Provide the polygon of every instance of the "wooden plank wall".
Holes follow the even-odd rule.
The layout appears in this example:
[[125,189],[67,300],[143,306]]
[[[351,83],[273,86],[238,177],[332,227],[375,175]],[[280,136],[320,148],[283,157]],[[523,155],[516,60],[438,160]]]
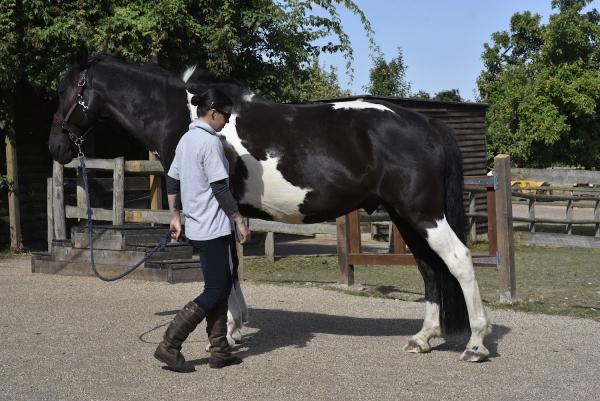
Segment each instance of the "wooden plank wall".
[[[419,101],[408,99],[399,99],[396,103],[425,115],[442,120],[450,126],[454,131],[463,156],[463,163],[464,175],[472,176],[483,175],[487,174],[486,163],[486,153],[487,147],[485,114],[488,106],[484,104],[447,102]],[[485,193],[476,194],[475,205],[476,212],[487,213],[487,202]],[[483,234],[487,232],[487,222],[477,222],[477,234]],[[465,193],[465,210],[468,210],[468,197]]]

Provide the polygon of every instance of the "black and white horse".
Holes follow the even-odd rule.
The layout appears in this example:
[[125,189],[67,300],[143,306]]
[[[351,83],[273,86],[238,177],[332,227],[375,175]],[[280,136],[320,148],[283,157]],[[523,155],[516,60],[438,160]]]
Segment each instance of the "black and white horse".
[[461,154],[451,130],[439,121],[382,101],[352,101],[305,105],[280,104],[267,101],[233,80],[219,79],[208,73],[190,68],[180,77],[169,73],[155,65],[133,65],[106,55],[88,59],[86,51],[81,51],[76,64],[66,74],[59,88],[60,101],[50,134],[49,147],[54,160],[66,164],[75,156],[73,142],[101,119],[109,119],[121,126],[149,149],[157,153],[166,171],[172,161],[176,144],[196,114],[189,101],[192,95],[213,87],[227,93],[234,102],[232,118],[221,133],[232,171],[231,185],[243,215],[291,223],[311,223],[329,220],[360,208],[371,212],[381,204],[385,207],[414,255],[425,283],[425,319],[422,329],[411,338],[404,349],[410,352],[428,352],[431,348],[429,340],[444,333],[471,331],[471,337],[461,358],[468,361],[482,361],[490,354],[482,342],[491,327],[482,303],[469,249],[464,244],[463,174]]

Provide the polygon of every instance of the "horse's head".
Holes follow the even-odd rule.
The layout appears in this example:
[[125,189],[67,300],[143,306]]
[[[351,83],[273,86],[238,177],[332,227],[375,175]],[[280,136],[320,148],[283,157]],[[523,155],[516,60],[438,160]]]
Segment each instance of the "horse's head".
[[98,108],[95,101],[98,97],[91,85],[87,49],[82,45],[77,54],[77,61],[67,72],[60,83],[58,91],[59,101],[58,107],[54,115],[49,138],[49,149],[53,159],[63,164],[70,162],[77,154],[78,149],[76,145],[81,145],[87,133],[92,127],[98,112]]

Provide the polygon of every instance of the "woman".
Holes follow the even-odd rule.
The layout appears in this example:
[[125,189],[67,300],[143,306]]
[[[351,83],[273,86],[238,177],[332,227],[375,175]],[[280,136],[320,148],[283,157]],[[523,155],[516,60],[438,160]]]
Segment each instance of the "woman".
[[191,102],[197,109],[198,119],[191,122],[188,132],[182,136],[177,146],[175,157],[166,177],[169,208],[172,213],[170,225],[173,238],[180,239],[182,230],[178,202],[180,196],[186,221],[185,226],[186,235],[199,255],[204,278],[204,288],[201,294],[179,311],[167,329],[161,342],[153,355],[173,370],[183,372],[194,371],[193,367],[187,365],[180,351],[183,342],[202,320],[206,318],[210,349],[209,367],[216,368],[241,363],[241,359],[231,355],[231,349],[226,339],[227,301],[233,282],[232,271],[237,272],[237,257],[232,222],[236,225],[241,244],[249,240],[250,232],[228,187],[229,168],[222,144],[217,134],[227,123],[232,111],[232,100],[226,95],[214,88],[192,97]]

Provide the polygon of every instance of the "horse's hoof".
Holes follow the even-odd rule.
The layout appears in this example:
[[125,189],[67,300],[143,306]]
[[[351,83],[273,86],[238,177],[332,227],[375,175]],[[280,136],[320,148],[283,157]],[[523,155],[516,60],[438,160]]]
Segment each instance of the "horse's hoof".
[[478,345],[480,346],[475,346],[471,348],[466,349],[463,353],[461,357],[461,361],[474,362],[481,362],[486,360],[489,355],[489,351],[482,345]]
[[404,351],[412,353],[426,353],[430,352],[431,348],[428,343],[423,344],[413,339],[410,339],[409,341],[403,348]]

